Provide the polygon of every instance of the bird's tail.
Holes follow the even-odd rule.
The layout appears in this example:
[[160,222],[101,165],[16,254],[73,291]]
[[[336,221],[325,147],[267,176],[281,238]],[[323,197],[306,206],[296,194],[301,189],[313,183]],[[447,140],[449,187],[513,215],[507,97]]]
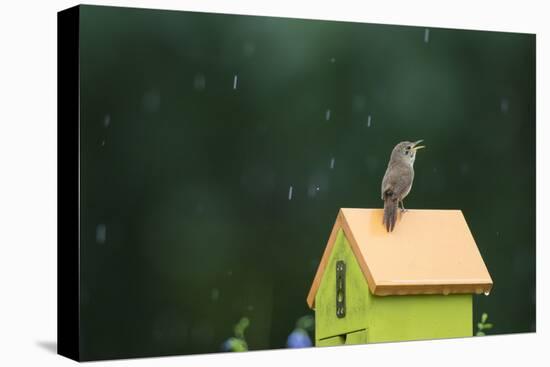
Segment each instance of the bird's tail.
[[397,220],[397,214],[398,204],[397,199],[394,198],[391,192],[386,192],[384,196],[384,206],[383,223],[387,230],[389,232],[393,231]]

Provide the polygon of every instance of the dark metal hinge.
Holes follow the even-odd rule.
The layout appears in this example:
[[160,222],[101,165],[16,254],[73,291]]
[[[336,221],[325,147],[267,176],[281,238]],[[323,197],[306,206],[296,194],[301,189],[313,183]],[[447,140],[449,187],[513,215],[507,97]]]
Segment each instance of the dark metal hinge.
[[339,319],[345,317],[346,312],[345,301],[345,286],[346,280],[345,282],[346,272],[346,265],[343,260],[339,260],[336,264],[336,315]]

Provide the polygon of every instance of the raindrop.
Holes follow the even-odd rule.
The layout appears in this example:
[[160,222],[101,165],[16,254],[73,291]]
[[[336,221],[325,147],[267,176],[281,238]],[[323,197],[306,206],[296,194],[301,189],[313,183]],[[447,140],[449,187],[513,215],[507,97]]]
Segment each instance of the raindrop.
[[450,293],[450,289],[448,288],[444,288],[443,290],[443,294],[445,295],[449,295]]
[[360,95],[356,95],[353,97],[352,106],[353,110],[359,112],[363,110],[365,106],[366,105],[364,96]]
[[330,162],[330,168],[331,170],[334,169],[335,163],[335,158],[333,157]]
[[509,109],[509,103],[508,99],[504,98],[503,97],[501,101],[500,108],[502,113],[507,113]]
[[108,127],[110,124],[111,117],[110,114],[107,114],[104,118],[103,123],[105,127]]
[[105,243],[106,239],[106,225],[104,224],[98,224],[96,228],[96,242],[101,244]]
[[149,112],[153,112],[157,111],[160,105],[160,95],[158,91],[154,90],[153,90],[144,94],[143,98],[142,99],[142,103],[145,110]]
[[317,193],[320,189],[321,188],[317,185],[310,185],[308,188],[307,193],[309,197],[315,197]]
[[246,42],[243,46],[243,51],[245,55],[245,56],[249,57],[253,55],[255,52],[255,44],[251,42]]
[[484,294],[485,296],[489,296],[490,292],[489,291],[485,291]]
[[329,109],[327,109],[325,114],[325,118],[327,121],[330,120],[331,114],[331,110]]
[[204,75],[199,73],[195,75],[193,84],[195,89],[198,90],[204,90],[206,86],[206,80]]
[[371,123],[371,119],[372,121],[371,115],[368,115],[367,123],[367,127],[369,127],[370,129]]
[[424,37],[424,42],[427,43],[429,42],[429,39],[430,31],[427,27],[425,30]]
[[331,63],[335,63],[336,60],[335,57],[332,57],[330,60]]
[[105,146],[105,140],[102,140],[102,141],[101,145],[104,146]]
[[247,308],[248,311],[253,311],[254,310],[254,306],[252,305],[248,305]]
[[288,196],[288,200],[292,200],[293,188],[291,185],[289,188]]
[[470,171],[470,167],[468,163],[466,162],[462,162],[460,166],[460,171],[462,175],[467,175],[469,172]]
[[212,301],[217,301],[219,298],[220,293],[219,289],[215,288],[214,287],[211,291],[211,297]]
[[237,88],[237,84],[238,76],[236,75],[234,75],[233,85],[233,89],[236,90]]

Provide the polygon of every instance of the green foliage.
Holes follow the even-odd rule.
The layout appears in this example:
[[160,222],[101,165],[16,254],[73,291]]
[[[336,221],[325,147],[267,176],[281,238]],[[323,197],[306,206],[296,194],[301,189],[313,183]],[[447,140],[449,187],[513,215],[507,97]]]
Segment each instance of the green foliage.
[[236,337],[244,340],[245,339],[244,334],[245,331],[251,323],[247,317],[242,317],[239,322],[235,325],[234,330],[234,334]]
[[315,325],[314,316],[310,315],[306,315],[299,318],[296,323],[296,328],[305,330],[309,332],[313,332],[314,326]]
[[246,341],[244,333],[247,328],[248,328],[250,324],[250,320],[246,317],[242,317],[239,321],[234,327],[234,336],[229,338],[223,343],[222,348],[224,351],[233,352],[239,352],[248,351],[248,345]]
[[227,350],[233,352],[241,352],[246,351],[249,349],[245,340],[234,337],[230,337],[226,342]]
[[481,321],[477,323],[477,326],[478,330],[476,334],[476,336],[483,336],[487,334],[484,331],[484,330],[488,330],[492,328],[493,326],[493,324],[491,323],[487,323],[488,315],[487,313],[483,313],[481,317]]

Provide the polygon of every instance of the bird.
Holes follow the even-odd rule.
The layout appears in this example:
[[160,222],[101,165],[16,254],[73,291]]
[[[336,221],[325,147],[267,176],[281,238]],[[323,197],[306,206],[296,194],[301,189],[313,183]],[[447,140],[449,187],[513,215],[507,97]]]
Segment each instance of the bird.
[[426,147],[418,145],[424,140],[419,140],[415,142],[404,141],[399,143],[393,148],[387,168],[381,184],[381,197],[384,202],[383,224],[388,232],[392,232],[395,226],[397,218],[397,211],[399,203],[401,203],[402,211],[406,212],[403,201],[410,191],[412,187],[414,176],[414,163],[417,151]]

